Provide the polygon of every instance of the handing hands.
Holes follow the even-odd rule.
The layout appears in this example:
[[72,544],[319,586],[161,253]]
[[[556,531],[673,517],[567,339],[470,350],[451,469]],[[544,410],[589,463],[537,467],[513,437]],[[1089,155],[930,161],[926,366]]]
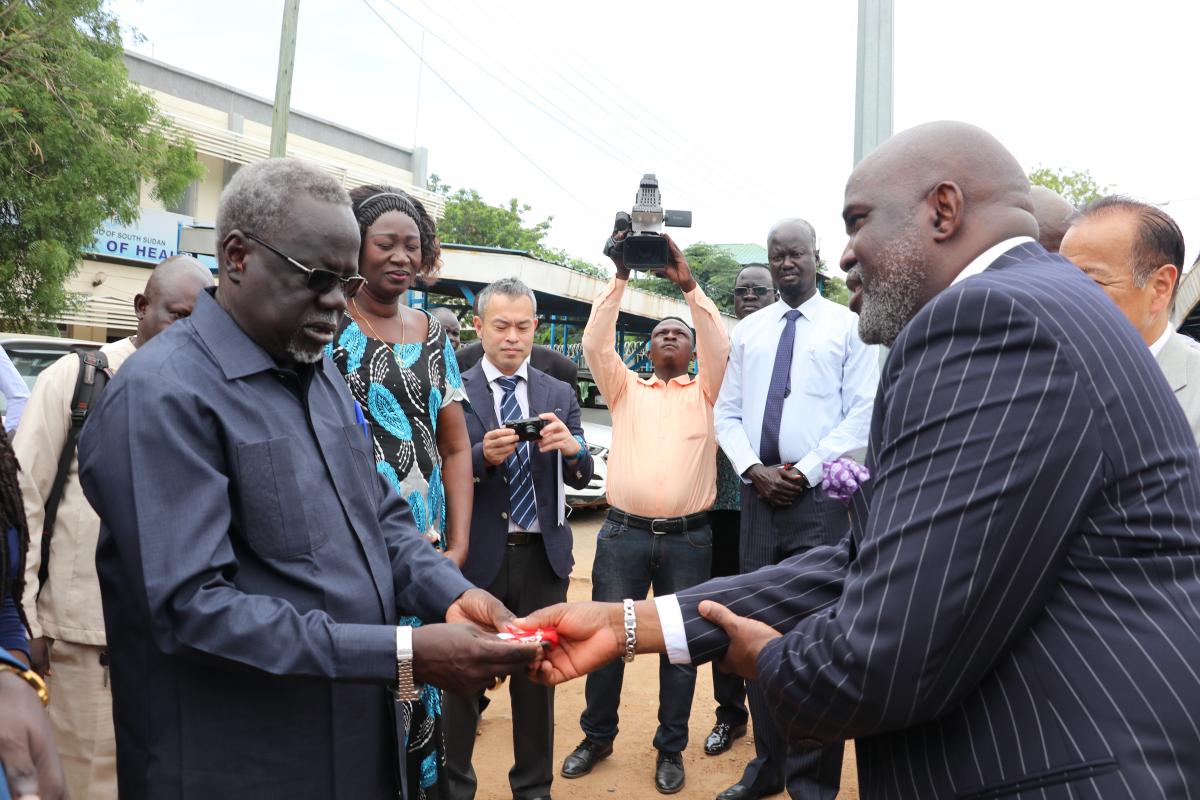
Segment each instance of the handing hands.
[[674,283],[685,293],[695,289],[697,285],[691,274],[687,260],[670,236],[666,234],[661,234],[668,244],[669,252],[669,258],[668,263],[661,275]]
[[[554,627],[557,631],[559,644],[543,653],[542,657],[530,670],[530,680],[552,686],[589,673],[621,656],[626,645],[621,605],[616,603],[578,602],[560,604],[543,609],[516,622],[520,627],[530,629]],[[638,615],[640,625],[644,615]],[[642,630],[639,624],[639,641]]]
[[494,686],[498,678],[527,668],[536,659],[541,648],[536,644],[524,644],[502,641],[492,633],[468,624],[432,624],[413,629],[413,667],[414,679],[458,694],[469,695]]
[[446,622],[473,624],[490,633],[505,631],[508,625],[515,620],[515,615],[495,597],[483,589],[473,588],[463,593],[446,611]]
[[710,622],[722,628],[731,641],[725,657],[717,664],[723,671],[735,673],[749,680],[756,680],[758,676],[757,664],[759,655],[765,644],[783,635],[764,623],[736,615],[725,606],[711,601],[702,601],[698,608],[701,615]]
[[772,505],[783,507],[791,505],[801,493],[809,487],[808,479],[795,468],[769,467],[762,464],[756,464],[748,469],[744,475],[752,482],[760,497]]
[[420,626],[413,631],[414,679],[460,694],[471,694],[494,686],[498,678],[530,667],[540,652],[540,646],[503,641],[494,636],[514,620],[514,615],[494,596],[482,589],[472,588],[463,593],[446,611],[446,624]]

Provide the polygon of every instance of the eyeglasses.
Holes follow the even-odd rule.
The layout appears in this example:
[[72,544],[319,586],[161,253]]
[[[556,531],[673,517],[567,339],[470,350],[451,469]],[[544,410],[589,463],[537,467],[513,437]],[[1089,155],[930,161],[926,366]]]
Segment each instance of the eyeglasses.
[[751,293],[760,298],[768,295],[773,289],[769,287],[759,286],[751,287],[734,287],[733,294],[738,298],[744,297]]
[[308,267],[251,233],[243,232],[244,236],[258,243],[293,266],[307,274],[306,287],[312,291],[320,295],[327,293],[336,286],[340,285],[343,295],[347,298],[353,298],[367,282],[361,275],[356,275],[345,277],[328,269]]

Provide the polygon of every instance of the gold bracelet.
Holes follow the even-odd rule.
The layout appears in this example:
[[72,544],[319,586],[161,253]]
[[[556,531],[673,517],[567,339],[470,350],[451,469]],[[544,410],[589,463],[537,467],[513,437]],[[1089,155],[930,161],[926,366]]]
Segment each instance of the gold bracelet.
[[50,700],[48,688],[42,678],[36,672],[31,669],[21,670],[7,663],[0,663],[0,672],[10,672],[25,680],[34,689],[44,706],[48,706]]

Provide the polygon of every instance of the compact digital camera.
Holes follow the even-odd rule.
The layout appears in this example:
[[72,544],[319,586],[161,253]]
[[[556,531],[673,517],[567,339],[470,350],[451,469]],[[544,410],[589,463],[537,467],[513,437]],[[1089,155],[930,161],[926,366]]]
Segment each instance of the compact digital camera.
[[548,424],[547,420],[535,417],[515,420],[505,423],[505,427],[517,433],[519,441],[530,442],[540,439],[542,429]]

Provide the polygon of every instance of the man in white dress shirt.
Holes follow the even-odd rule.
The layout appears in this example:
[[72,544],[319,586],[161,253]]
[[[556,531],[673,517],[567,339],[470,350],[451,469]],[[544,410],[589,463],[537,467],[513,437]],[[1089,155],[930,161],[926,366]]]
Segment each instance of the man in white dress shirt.
[[[718,443],[744,482],[741,499],[740,566],[744,573],[770,565],[815,546],[837,544],[849,531],[846,507],[820,493],[824,462],[865,448],[879,372],[876,350],[859,339],[857,315],[819,295],[816,285],[817,252],[813,227],[803,219],[787,219],[776,224],[769,233],[767,245],[770,270],[781,299],[744,319],[732,334],[730,359],[715,412]],[[839,784],[842,746],[787,754],[785,743],[773,728],[762,695],[752,683],[749,692],[757,753],[738,782],[717,796],[721,800],[740,800],[773,794],[786,787],[793,797],[835,797]]]
[[1061,253],[1097,282],[1135,327],[1154,355],[1182,406],[1195,436],[1200,443],[1200,344],[1172,329],[1170,318],[1185,253],[1182,231],[1170,216],[1154,206],[1119,196],[1101,198],[1088,206],[1062,239]]

